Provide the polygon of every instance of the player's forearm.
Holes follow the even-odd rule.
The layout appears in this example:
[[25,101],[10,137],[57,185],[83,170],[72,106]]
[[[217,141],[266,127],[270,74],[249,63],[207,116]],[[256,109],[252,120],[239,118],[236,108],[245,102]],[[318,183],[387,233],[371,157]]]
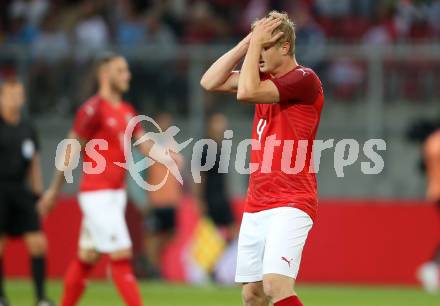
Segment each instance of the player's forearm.
[[31,188],[32,192],[36,195],[41,195],[43,193],[44,189],[43,183],[42,179],[31,179]]
[[246,53],[249,43],[244,39],[238,44],[233,48],[222,56],[215,62],[213,63],[203,76],[200,83],[203,88],[207,90],[214,90],[219,87],[226,82],[229,77],[234,69]]
[[52,180],[50,184],[49,189],[53,191],[55,194],[59,194],[64,184],[65,180],[64,176],[64,172],[57,169],[56,169]]
[[260,84],[259,63],[262,46],[259,44],[251,41],[250,45],[247,52],[240,72],[238,85],[237,96],[237,100],[245,100],[253,94],[258,88]]
[[30,186],[33,193],[38,195],[42,194],[44,190],[42,174],[41,168],[40,159],[38,154],[35,154],[32,160],[32,162],[29,176],[30,180]]
[[151,140],[147,138],[144,132],[134,134],[135,146],[136,144],[139,151],[143,156],[150,157],[150,152],[154,144]]
[[58,158],[58,156],[55,157],[56,169],[53,178],[49,187],[51,190],[57,194],[61,191],[65,181],[65,171],[70,171],[74,168],[72,165],[74,160],[76,160],[78,155],[81,154],[82,147],[84,146],[84,141],[79,137],[72,131],[67,135],[67,139],[71,139],[76,140],[80,143],[80,147],[74,146],[72,144],[68,144]]

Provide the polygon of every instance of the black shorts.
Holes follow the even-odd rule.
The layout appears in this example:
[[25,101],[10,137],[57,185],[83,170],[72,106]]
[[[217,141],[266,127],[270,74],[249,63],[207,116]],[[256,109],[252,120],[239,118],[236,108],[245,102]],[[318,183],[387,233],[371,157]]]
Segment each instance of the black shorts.
[[0,184],[0,235],[20,236],[26,233],[40,231],[41,229],[39,216],[36,209],[36,196],[26,187],[21,185],[7,184]]
[[215,199],[211,199],[207,200],[207,214],[217,226],[228,226],[234,224],[234,218],[231,207],[230,203],[227,199],[217,198]]
[[176,209],[174,205],[170,205],[166,207],[162,207],[152,208],[150,211],[146,221],[147,229],[154,233],[158,233],[171,232],[175,230],[176,224]]

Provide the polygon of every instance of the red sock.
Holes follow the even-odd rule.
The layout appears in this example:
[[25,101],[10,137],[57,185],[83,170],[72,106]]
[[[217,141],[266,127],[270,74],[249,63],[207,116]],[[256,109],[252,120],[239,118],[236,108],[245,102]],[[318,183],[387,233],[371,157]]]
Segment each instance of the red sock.
[[85,281],[87,276],[91,270],[93,266],[82,262],[78,259],[75,259],[69,266],[65,275],[64,284],[64,291],[62,299],[61,306],[74,306],[77,302],[81,296],[85,288]]
[[130,261],[126,259],[122,260],[115,260],[111,261],[112,275],[113,280],[116,286],[124,300],[127,306],[141,306],[142,304],[140,295],[135,276],[132,271],[132,267]]
[[291,296],[275,303],[274,302],[274,306],[303,306],[303,305],[297,296]]

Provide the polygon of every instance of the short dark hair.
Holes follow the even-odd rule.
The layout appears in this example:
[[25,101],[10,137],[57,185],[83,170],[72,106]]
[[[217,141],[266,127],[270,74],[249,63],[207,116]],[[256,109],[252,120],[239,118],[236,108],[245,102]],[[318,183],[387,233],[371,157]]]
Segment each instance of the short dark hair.
[[95,70],[96,72],[103,66],[117,58],[122,57],[120,54],[114,52],[108,51],[107,51],[100,54],[95,58],[94,63]]
[[7,78],[2,81],[0,81],[0,92],[1,94],[3,90],[6,86],[17,85],[23,85],[22,81],[15,76],[12,76]]

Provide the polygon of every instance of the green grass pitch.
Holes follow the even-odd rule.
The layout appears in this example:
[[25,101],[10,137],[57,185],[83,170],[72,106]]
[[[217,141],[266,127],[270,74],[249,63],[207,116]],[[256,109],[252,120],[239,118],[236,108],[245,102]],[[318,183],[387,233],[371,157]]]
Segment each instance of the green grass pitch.
[[[310,285],[300,285],[297,290],[305,306],[436,306],[440,305],[440,295],[430,295],[415,287],[385,287]],[[182,285],[159,283],[141,282],[140,286],[145,306],[241,306],[239,287],[221,287],[210,285],[198,287]],[[91,281],[79,306],[124,306],[110,282],[96,281]],[[6,284],[7,293],[12,306],[33,306],[34,302],[32,287],[29,281],[21,280],[8,280]],[[51,297],[58,302],[61,293],[62,283],[58,281],[51,281],[48,290]]]

